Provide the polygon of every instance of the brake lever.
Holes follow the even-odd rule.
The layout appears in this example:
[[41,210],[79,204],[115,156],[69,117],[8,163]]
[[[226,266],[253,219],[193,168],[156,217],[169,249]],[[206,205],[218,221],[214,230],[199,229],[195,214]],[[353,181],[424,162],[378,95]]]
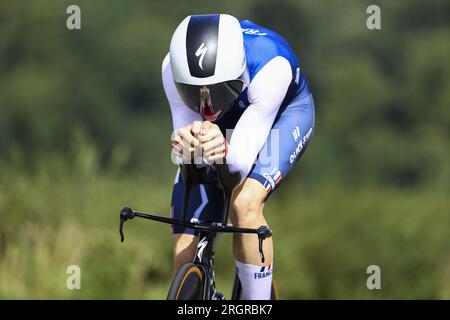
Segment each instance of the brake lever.
[[259,253],[261,257],[261,262],[263,263],[265,262],[265,258],[263,250],[263,242],[266,238],[270,238],[272,235],[272,231],[266,226],[262,226],[257,229],[258,240],[259,244]]
[[133,210],[127,207],[123,207],[120,212],[120,220],[119,231],[121,239],[121,242],[124,242],[124,238],[123,227],[124,222],[135,217],[136,214],[133,211]]
[[265,259],[263,249],[263,239],[260,237],[258,237],[259,245],[259,253],[261,258],[261,262],[264,263],[265,261]]

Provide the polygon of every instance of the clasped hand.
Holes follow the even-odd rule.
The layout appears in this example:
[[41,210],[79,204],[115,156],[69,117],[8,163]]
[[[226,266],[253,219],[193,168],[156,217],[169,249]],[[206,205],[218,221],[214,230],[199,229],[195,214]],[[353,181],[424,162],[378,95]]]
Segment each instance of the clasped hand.
[[209,121],[196,121],[191,124],[176,130],[172,136],[171,142],[172,146],[172,152],[185,163],[191,163],[200,157],[208,163],[212,164],[223,160],[227,153],[227,143],[219,127],[215,124]]

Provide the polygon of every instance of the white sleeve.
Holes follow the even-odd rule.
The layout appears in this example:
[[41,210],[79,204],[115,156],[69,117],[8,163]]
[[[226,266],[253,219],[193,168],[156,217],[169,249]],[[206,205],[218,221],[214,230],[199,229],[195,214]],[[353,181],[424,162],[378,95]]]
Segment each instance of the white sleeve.
[[177,90],[174,82],[171,68],[170,63],[170,57],[168,53],[163,61],[162,66],[162,76],[163,86],[170,106],[172,117],[174,131],[189,124],[197,120],[200,121],[202,120],[201,116],[187,107],[182,100]]
[[248,97],[250,104],[240,118],[236,125],[229,142],[229,148],[227,156],[227,161],[231,172],[240,172],[242,181],[246,178],[259,153],[267,139],[279,108],[284,99],[292,79],[292,72],[290,64],[285,58],[278,56],[269,61],[256,75],[248,88]]

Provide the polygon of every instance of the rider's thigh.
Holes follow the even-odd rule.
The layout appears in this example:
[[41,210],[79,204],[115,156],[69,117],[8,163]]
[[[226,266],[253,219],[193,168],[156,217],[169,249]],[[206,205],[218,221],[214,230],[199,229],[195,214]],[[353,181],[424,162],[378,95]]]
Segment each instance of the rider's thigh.
[[266,190],[268,196],[276,190],[284,179],[291,171],[306,149],[310,142],[314,131],[314,102],[311,94],[307,96],[300,96],[293,99],[275,122],[268,136],[267,140],[259,154],[256,163],[251,170],[248,177],[259,181]]

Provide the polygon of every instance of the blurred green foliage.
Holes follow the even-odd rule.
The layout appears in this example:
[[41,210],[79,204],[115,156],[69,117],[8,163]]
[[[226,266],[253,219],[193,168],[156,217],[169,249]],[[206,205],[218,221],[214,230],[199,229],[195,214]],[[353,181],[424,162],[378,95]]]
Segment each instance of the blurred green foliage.
[[[449,202],[450,58],[450,3],[444,0],[364,1],[186,1],[77,1],[82,13],[82,30],[68,31],[65,23],[68,1],[6,1],[0,2],[0,298],[164,298],[169,285],[171,264],[171,240],[169,229],[155,223],[133,222],[127,225],[126,244],[120,244],[117,233],[118,209],[124,205],[162,214],[168,213],[175,166],[170,161],[171,118],[160,80],[161,61],[167,52],[172,31],[187,14],[229,13],[276,30],[292,44],[315,97],[316,107],[316,127],[314,139],[304,157],[267,204],[267,217],[274,231],[276,271],[282,298],[450,298],[450,207]],[[230,236],[223,236],[218,247],[218,285],[229,294],[233,270]],[[371,264],[380,265],[382,272],[382,291],[369,291],[366,287],[366,267]],[[366,7],[371,4],[381,5],[382,29],[374,32],[366,28]],[[82,270],[82,290],[66,290],[67,265],[78,264]]]

